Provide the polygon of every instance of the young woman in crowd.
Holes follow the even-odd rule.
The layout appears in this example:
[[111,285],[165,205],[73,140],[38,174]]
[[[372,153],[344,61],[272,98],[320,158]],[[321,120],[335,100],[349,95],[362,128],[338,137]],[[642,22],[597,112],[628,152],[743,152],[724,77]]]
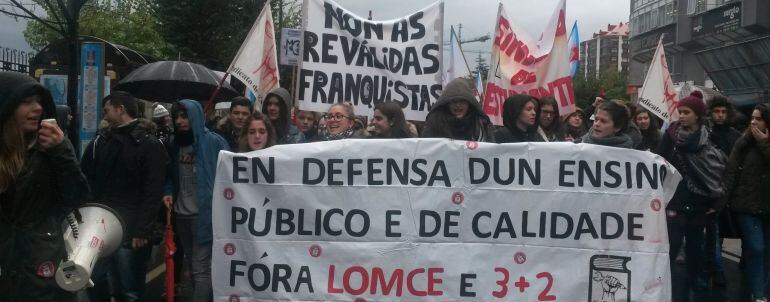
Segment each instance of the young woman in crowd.
[[407,138],[411,137],[409,129],[401,106],[395,102],[388,102],[384,103],[381,103],[375,106],[372,123],[373,125],[374,134],[371,138]]
[[562,128],[559,111],[558,104],[555,98],[551,96],[547,96],[539,99],[540,109],[538,133],[545,142],[554,142],[563,141],[564,139],[562,132]]
[[648,151],[656,151],[661,139],[661,135],[657,121],[657,120],[648,110],[641,108],[637,108],[636,112],[633,117],[632,120],[639,129],[642,135],[642,141],[638,148],[639,150]]
[[770,141],[768,127],[770,123],[770,104],[760,104],[755,107],[752,113],[750,126],[738,140],[734,147],[726,168],[725,179],[730,209],[737,214],[738,223],[743,235],[743,255],[746,262],[745,271],[752,296],[752,301],[767,301],[767,293],[765,289],[769,282],[770,266],[770,188]]
[[462,78],[457,78],[448,83],[444,89],[436,104],[434,104],[426,118],[425,126],[423,130],[422,137],[431,138],[447,138],[461,140],[487,142],[494,142],[493,131],[492,125],[488,117],[475,97],[474,91],[469,80]]
[[276,132],[270,120],[264,115],[258,112],[256,112],[246,119],[245,125],[239,136],[239,152],[249,152],[264,149],[272,146],[276,144],[277,138]]
[[322,138],[323,141],[328,141],[351,138],[365,138],[368,136],[363,128],[357,131],[354,129],[355,123],[355,118],[354,107],[348,103],[336,103],[330,107],[324,117],[326,128],[326,130]]
[[584,143],[595,144],[613,147],[626,148],[630,149],[634,147],[633,141],[631,137],[625,133],[628,126],[630,115],[628,108],[623,104],[615,100],[603,102],[595,112],[595,117],[593,126],[583,137],[581,141]]
[[563,132],[565,141],[569,141],[579,143],[582,138],[588,131],[585,121],[585,117],[583,111],[579,108],[574,112],[569,114],[565,117],[563,121]]
[[85,177],[81,172],[73,147],[55,122],[42,121],[55,118],[55,108],[50,92],[29,76],[12,72],[0,72],[0,296],[2,301],[70,301],[75,295],[61,289],[56,283],[53,275],[59,262],[66,256],[61,224],[63,217],[82,203],[82,197],[88,194],[88,185]]
[[543,138],[537,133],[540,107],[537,99],[529,95],[522,94],[513,95],[506,99],[503,106],[503,119],[504,127],[499,129],[495,133],[495,141],[498,143],[538,142],[542,142]]

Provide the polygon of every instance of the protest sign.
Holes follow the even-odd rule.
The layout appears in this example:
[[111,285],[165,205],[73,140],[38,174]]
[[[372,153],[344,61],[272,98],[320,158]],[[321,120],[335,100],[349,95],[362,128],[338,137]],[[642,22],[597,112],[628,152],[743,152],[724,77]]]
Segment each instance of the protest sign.
[[276,44],[274,34],[274,28],[270,3],[266,3],[249,32],[247,36],[227,70],[227,72],[244,83],[248,89],[252,90],[258,98],[255,103],[261,103],[263,97],[273,89],[279,86],[279,82],[280,78],[278,68],[276,53]]
[[502,125],[503,104],[506,98],[514,94],[527,94],[540,98],[547,96],[552,96],[558,101],[560,114],[565,115],[575,111],[575,102],[570,71],[570,51],[568,47],[568,38],[565,23],[565,1],[561,0],[557,6],[546,29],[540,36],[538,40],[532,38],[509,17],[501,3],[499,6],[495,37],[492,47],[492,56],[484,101],[484,110],[495,125]]
[[639,104],[666,122],[672,122],[678,120],[678,113],[676,107],[678,100],[677,92],[674,88],[667,64],[664,48],[662,43],[662,39],[660,39],[637,100]]
[[286,65],[295,66],[299,65],[300,45],[301,45],[302,31],[298,29],[283,28],[281,32],[281,46],[280,61],[281,65]]
[[388,21],[375,21],[360,17],[346,10],[331,0],[305,0],[303,7],[303,54],[297,81],[297,99],[301,110],[326,112],[333,103],[349,102],[353,104],[358,115],[371,115],[376,104],[391,100],[400,104],[408,120],[424,120],[431,106],[441,93],[442,81],[443,2],[438,2],[407,17]]
[[216,301],[358,301],[555,301],[667,301],[671,300],[668,246],[665,208],[681,178],[676,170],[659,156],[646,152],[583,144],[561,143],[493,144],[437,139],[409,139],[401,140],[348,140],[297,145],[281,145],[246,154],[220,153],[213,202],[212,279]]

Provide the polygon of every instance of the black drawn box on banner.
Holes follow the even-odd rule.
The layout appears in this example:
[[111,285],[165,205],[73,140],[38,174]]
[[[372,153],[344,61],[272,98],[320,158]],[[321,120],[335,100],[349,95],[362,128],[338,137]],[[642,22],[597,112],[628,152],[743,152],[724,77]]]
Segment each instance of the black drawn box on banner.
[[631,257],[626,257],[606,255],[596,255],[591,257],[590,262],[589,285],[589,302],[614,302],[631,301],[630,295],[631,291],[630,287],[631,283],[631,272],[626,265],[631,261]]

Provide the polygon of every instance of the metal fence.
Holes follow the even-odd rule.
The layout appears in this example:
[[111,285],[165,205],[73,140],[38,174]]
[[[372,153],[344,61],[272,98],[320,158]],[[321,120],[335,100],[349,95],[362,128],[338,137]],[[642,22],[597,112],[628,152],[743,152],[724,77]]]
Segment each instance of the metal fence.
[[0,46],[0,70],[7,71],[11,71],[29,74],[30,70],[29,61],[35,54],[31,52],[27,52],[16,49],[9,48]]

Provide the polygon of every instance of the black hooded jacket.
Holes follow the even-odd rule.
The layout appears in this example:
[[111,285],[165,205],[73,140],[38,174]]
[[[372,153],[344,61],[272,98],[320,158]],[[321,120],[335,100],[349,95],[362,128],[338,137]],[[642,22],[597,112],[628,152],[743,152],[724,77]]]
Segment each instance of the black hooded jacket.
[[[61,289],[57,286],[52,273],[66,255],[61,226],[64,216],[82,203],[82,197],[88,193],[88,185],[84,176],[80,171],[73,147],[66,137],[60,145],[45,150],[37,145],[27,149],[23,170],[8,189],[0,194],[0,301],[8,302],[19,301],[65,301],[73,295]],[[23,74],[8,72],[0,72],[0,134],[4,125],[13,115],[20,102],[25,98],[36,94],[42,97],[43,119],[54,118],[55,108],[50,93],[32,78]]]
[[[538,103],[532,96],[519,94],[511,96],[504,102],[503,109],[503,122],[505,127],[498,129],[495,133],[495,139],[497,143],[539,142],[544,142],[543,138],[537,132],[537,126],[540,115],[540,111]],[[534,102],[536,113],[535,125],[529,127],[525,130],[519,129],[517,126],[517,121],[525,106],[530,101]]]
[[262,108],[262,113],[267,114],[268,100],[274,96],[279,99],[281,116],[273,124],[276,130],[278,144],[289,144],[302,143],[306,142],[303,134],[296,126],[292,124],[291,115],[290,113],[293,106],[293,101],[290,94],[286,89],[280,87],[274,89],[265,96]]
[[[462,140],[486,142],[494,142],[493,132],[493,128],[488,116],[484,112],[480,103],[477,101],[469,80],[462,78],[457,78],[448,83],[444,88],[442,94],[433,106],[428,114],[422,136],[428,138],[446,138]],[[452,115],[449,107],[452,101],[462,100],[467,101],[470,105],[467,113],[463,119],[458,119]]]

